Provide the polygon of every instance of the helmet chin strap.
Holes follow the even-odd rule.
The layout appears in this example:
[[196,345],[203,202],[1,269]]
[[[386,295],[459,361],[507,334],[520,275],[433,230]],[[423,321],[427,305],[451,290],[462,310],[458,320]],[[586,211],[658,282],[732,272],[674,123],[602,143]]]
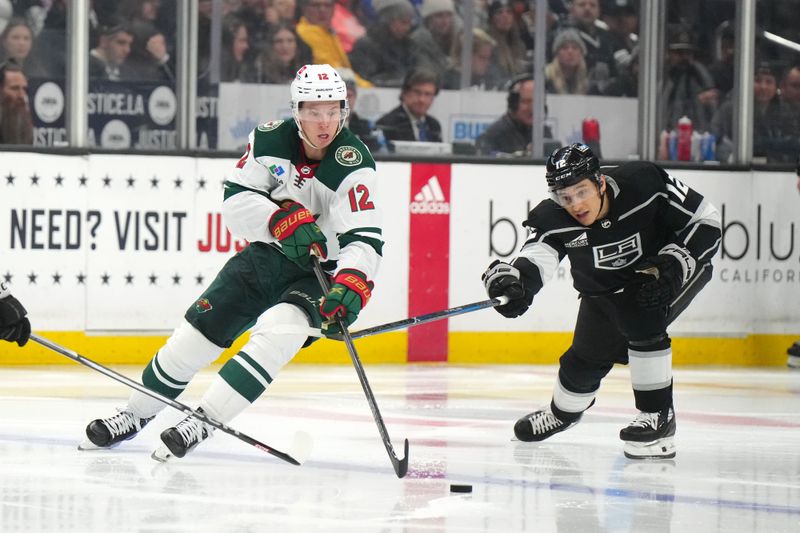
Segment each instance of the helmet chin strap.
[[596,218],[599,218],[601,213],[603,209],[605,196],[605,192],[602,191],[602,183],[598,184],[598,193],[599,191],[601,197],[601,201]]

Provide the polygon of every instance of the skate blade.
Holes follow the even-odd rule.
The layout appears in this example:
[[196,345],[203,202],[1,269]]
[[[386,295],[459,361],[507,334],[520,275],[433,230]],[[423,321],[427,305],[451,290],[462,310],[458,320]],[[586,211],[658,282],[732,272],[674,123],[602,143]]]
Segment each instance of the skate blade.
[[155,450],[151,453],[151,458],[158,462],[165,463],[167,462],[175,457],[165,445],[161,445]]
[[104,447],[98,446],[92,442],[87,438],[86,438],[78,444],[77,449],[81,451],[93,451],[107,449],[110,447]]
[[655,441],[642,443],[638,442],[626,442],[624,446],[624,455],[630,459],[673,459],[676,455],[676,449],[674,441],[674,437],[666,437]]

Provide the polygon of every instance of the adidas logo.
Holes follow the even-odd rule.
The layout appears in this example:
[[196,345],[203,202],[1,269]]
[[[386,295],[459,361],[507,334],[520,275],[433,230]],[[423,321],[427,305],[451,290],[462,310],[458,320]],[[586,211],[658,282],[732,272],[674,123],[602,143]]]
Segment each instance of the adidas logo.
[[450,210],[449,204],[446,200],[438,180],[437,176],[433,175],[428,181],[414,197],[414,201],[410,205],[410,212],[413,214],[449,214]]
[[566,248],[575,248],[589,245],[588,244],[588,237],[586,232],[584,232],[571,241],[567,242],[565,245]]

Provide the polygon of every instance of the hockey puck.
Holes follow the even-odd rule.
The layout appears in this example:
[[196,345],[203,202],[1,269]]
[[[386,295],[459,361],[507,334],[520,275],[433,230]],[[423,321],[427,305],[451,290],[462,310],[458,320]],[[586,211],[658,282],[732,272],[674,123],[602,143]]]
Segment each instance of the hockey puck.
[[472,493],[472,485],[462,484],[450,484],[450,492],[457,493]]

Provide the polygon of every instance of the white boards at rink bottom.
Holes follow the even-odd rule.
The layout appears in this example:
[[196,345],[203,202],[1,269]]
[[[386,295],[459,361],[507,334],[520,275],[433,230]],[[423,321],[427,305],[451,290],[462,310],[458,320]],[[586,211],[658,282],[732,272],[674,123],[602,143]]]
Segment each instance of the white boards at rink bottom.
[[[96,154],[75,156],[28,153],[4,153],[0,155],[0,275],[27,306],[36,331],[46,333],[76,349],[95,353],[102,362],[146,362],[222,265],[243,243],[230,236],[221,221],[222,183],[236,159]],[[384,210],[384,260],[371,301],[355,330],[487,298],[479,277],[492,259],[512,256],[526,238],[521,224],[528,210],[546,197],[543,166],[378,162],[379,190],[373,194]],[[711,282],[672,328],[676,364],[784,364],[785,349],[800,332],[800,231],[800,198],[793,173],[777,172],[670,169],[670,173],[705,195],[722,213],[724,237]],[[487,309],[434,324],[359,340],[365,361],[398,363],[410,361],[553,363],[568,345],[578,304],[566,262],[556,277],[536,298],[527,316],[510,321]],[[347,362],[346,352],[326,339],[301,352],[298,362]],[[31,361],[30,352],[24,356],[4,349],[11,364]],[[34,361],[60,362],[41,351]]]

